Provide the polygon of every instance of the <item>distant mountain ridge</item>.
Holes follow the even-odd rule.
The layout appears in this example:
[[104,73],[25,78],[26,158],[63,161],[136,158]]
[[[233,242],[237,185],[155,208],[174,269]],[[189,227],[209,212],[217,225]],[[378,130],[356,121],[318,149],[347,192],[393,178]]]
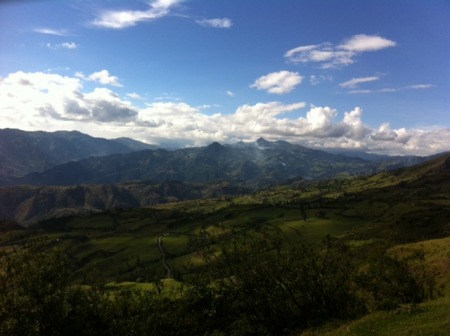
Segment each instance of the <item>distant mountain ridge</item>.
[[383,170],[404,167],[425,161],[427,158],[414,156],[402,157],[381,156],[362,152],[312,149],[280,140],[271,141],[261,138],[253,142],[239,142],[225,146],[216,142],[204,147],[177,149],[170,151],[127,138],[109,139],[95,138],[76,131],[40,132],[29,132],[13,129],[2,129],[0,133],[0,185],[51,185],[110,184],[148,180],[162,181],[177,180],[187,182],[208,182],[221,179],[255,188],[261,187],[295,178],[316,179],[323,179],[360,174],[370,174]]
[[204,147],[187,148],[170,151],[161,149],[86,158],[75,162],[70,162],[57,166],[45,171],[33,173],[10,181],[10,185],[28,184],[37,185],[113,184],[134,181],[152,180],[157,181],[177,180],[184,182],[198,182],[203,183],[219,180],[224,180],[256,188],[265,186],[292,178],[320,179],[331,178],[341,175],[352,175],[377,171],[377,165],[359,158],[353,158],[328,153],[281,141],[272,142],[262,139],[252,143],[239,143],[235,145],[222,145],[216,142]]
[[[324,179],[362,174],[372,174],[379,171],[407,166],[425,161],[423,157],[388,157],[381,160],[366,160],[362,158],[330,153],[320,150],[312,149],[282,141],[270,141],[260,138],[254,142],[240,142],[230,145],[225,145],[215,142],[207,146],[170,150],[158,149],[134,151],[147,145],[128,139],[110,140],[93,138],[76,132],[62,132],[62,143],[70,136],[83,139],[75,143],[88,143],[80,148],[86,151],[90,140],[93,144],[89,152],[82,152],[79,156],[90,154],[89,157],[77,161],[71,160],[60,165],[54,165],[46,170],[38,170],[24,176],[0,180],[0,185],[58,185],[63,186],[85,184],[111,184],[145,180],[162,181],[174,180],[191,183],[205,183],[217,180],[223,180],[253,188],[259,188],[295,178],[314,179]],[[116,151],[111,155],[104,155],[109,151]],[[54,153],[59,151],[53,149],[46,152]],[[79,146],[74,149],[76,153],[80,151]]]
[[75,131],[68,131],[46,132],[42,131],[28,132],[16,129],[0,129],[0,182],[7,177],[19,177],[34,172],[40,172],[70,161],[75,161],[92,156],[103,156],[118,153],[129,153],[137,150],[150,149],[155,149],[155,146],[148,145],[141,142],[126,138],[122,138],[111,140],[101,138],[97,138]]

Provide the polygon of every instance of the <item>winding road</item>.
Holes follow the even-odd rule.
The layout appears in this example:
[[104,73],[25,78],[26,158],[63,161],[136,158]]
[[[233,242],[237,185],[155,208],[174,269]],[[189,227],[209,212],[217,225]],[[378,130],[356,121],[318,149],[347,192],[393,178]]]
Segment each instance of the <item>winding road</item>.
[[171,235],[167,233],[165,234],[161,234],[157,237],[157,241],[158,247],[161,253],[162,257],[162,263],[164,267],[167,271],[166,278],[172,278],[172,271],[168,264],[166,262],[166,252],[163,246],[163,242],[162,239],[164,236],[168,236]]

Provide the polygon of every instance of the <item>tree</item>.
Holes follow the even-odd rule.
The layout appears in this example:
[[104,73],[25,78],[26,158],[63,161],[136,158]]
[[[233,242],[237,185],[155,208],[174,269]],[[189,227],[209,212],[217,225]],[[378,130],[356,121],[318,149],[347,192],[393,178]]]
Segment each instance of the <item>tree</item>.
[[56,249],[48,250],[48,242],[39,241],[30,243],[16,252],[3,255],[0,261],[0,321],[1,319],[0,333],[25,335],[57,335],[63,328],[64,315],[66,314],[65,297],[68,284],[68,277],[65,259],[61,250]]

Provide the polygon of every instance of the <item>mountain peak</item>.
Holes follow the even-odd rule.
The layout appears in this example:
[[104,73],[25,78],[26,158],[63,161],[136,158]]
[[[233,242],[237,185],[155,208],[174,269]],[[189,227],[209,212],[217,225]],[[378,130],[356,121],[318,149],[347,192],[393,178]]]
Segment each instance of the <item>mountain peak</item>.
[[261,137],[256,140],[256,144],[261,147],[267,147],[271,145],[271,142],[268,141],[262,137]]
[[215,149],[219,149],[225,147],[218,142],[214,142],[212,143],[206,147],[208,148]]
[[214,142],[209,145],[205,147],[204,152],[206,153],[215,154],[223,152],[225,149],[225,147],[219,143],[218,142]]

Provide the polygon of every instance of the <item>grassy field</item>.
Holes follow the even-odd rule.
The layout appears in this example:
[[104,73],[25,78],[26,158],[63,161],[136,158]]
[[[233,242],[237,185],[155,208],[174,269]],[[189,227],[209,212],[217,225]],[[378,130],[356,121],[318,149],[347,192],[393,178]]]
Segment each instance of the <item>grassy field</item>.
[[446,297],[414,306],[403,306],[393,311],[382,311],[373,313],[355,321],[341,325],[337,327],[331,324],[319,329],[311,330],[298,334],[298,336],[365,336],[369,335],[386,336],[409,336],[413,335],[436,336],[448,336],[450,328],[450,297]]

